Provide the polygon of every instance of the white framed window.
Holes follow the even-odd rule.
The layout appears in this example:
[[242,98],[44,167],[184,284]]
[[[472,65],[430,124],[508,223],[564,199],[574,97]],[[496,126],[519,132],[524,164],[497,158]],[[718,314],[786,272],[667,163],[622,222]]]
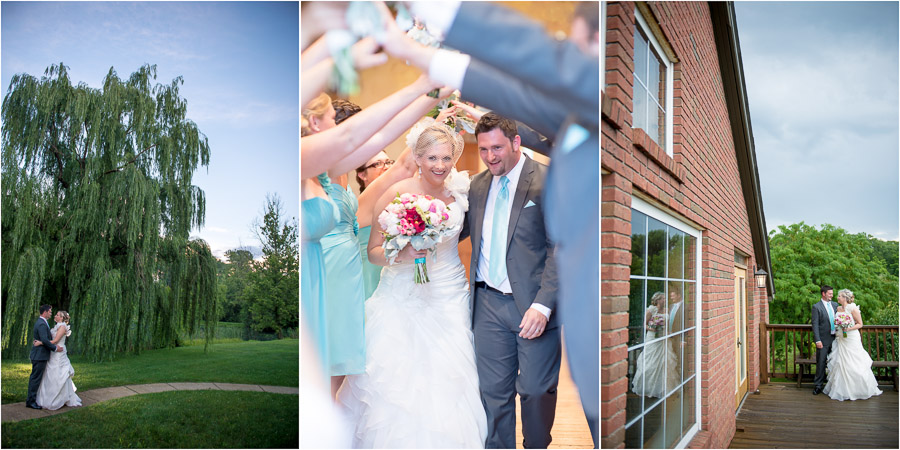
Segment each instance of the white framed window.
[[642,128],[669,156],[673,156],[672,131],[673,75],[672,64],[640,11],[636,9],[635,14],[633,92],[633,128]]
[[632,263],[630,273],[628,357],[628,386],[626,406],[626,448],[678,448],[686,446],[700,428],[698,416],[700,409],[700,338],[701,260],[701,231],[636,197],[632,197]]

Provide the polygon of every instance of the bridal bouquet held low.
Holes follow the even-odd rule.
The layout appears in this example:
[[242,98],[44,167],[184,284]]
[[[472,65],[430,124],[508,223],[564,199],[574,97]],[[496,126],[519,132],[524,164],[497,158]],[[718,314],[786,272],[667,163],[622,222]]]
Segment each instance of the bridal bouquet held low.
[[834,322],[836,328],[841,328],[843,335],[842,337],[847,338],[847,328],[852,327],[852,318],[850,314],[846,312],[836,312]]
[[[389,264],[393,264],[400,251],[407,245],[411,245],[417,250],[430,250],[433,255],[436,247],[442,240],[444,236],[450,234],[450,228],[447,224],[450,217],[449,213],[450,209],[444,202],[427,195],[421,195],[406,193],[398,194],[378,217],[378,221],[382,228],[384,239],[382,246],[385,252],[385,257]],[[426,257],[415,259],[414,282],[420,284],[425,283],[429,281],[426,264]]]

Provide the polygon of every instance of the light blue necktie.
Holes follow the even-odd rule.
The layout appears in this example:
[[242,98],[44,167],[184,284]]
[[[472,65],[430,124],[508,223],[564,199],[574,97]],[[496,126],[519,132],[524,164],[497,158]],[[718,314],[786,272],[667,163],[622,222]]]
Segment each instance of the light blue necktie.
[[500,178],[501,186],[494,204],[494,211],[492,224],[493,228],[491,238],[489,269],[489,278],[496,288],[507,278],[506,263],[506,246],[509,212],[507,207],[509,194],[507,187],[509,180],[505,175]]
[[830,328],[832,333],[836,332],[835,331],[834,314],[833,310],[829,304],[825,303],[824,305],[827,312],[829,316],[830,322]]

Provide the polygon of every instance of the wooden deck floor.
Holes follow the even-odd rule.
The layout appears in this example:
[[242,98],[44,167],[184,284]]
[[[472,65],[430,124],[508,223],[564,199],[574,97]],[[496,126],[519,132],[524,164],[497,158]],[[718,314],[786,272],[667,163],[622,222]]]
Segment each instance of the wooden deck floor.
[[812,386],[807,384],[798,389],[794,384],[772,383],[761,385],[759,395],[749,395],[737,417],[736,432],[729,448],[900,448],[898,429],[898,393],[890,386],[880,386],[884,394],[865,400],[836,402],[823,394],[812,396]]
[[[560,370],[556,414],[553,427],[551,431],[552,441],[548,449],[593,449],[593,443],[588,425],[582,409],[578,393],[570,374],[564,351]],[[516,416],[516,449],[522,449],[521,421],[519,407],[519,400],[517,395],[516,402],[517,407]]]

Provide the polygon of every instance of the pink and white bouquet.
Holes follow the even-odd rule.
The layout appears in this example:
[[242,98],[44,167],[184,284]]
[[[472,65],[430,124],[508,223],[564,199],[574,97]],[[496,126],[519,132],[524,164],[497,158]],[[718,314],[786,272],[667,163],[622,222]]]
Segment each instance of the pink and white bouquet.
[[665,327],[666,319],[666,314],[655,314],[652,315],[648,324],[648,327],[651,328],[651,331],[657,332]]
[[835,327],[842,329],[843,337],[846,338],[847,336],[847,329],[853,325],[852,321],[852,317],[849,313],[845,312],[838,312],[835,314],[834,323]]
[[[393,264],[400,251],[408,245],[412,245],[417,250],[429,250],[434,254],[437,244],[441,242],[444,236],[450,232],[450,228],[447,223],[450,218],[450,208],[442,201],[431,196],[406,193],[398,194],[378,217],[378,221],[381,226],[384,239],[382,246],[389,264]],[[417,258],[415,262],[414,281],[420,284],[429,281],[426,264],[426,258]]]

